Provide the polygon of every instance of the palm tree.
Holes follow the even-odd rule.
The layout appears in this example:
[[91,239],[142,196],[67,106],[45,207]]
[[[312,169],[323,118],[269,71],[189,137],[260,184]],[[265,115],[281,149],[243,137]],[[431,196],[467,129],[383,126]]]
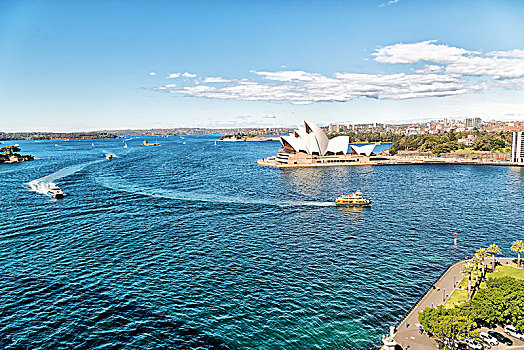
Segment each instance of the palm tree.
[[520,256],[521,252],[524,252],[524,245],[522,240],[518,240],[512,243],[511,250],[517,252],[518,254],[518,268],[520,268]]
[[485,274],[485,260],[490,258],[491,256],[485,248],[480,248],[475,254],[475,255],[480,261],[482,265],[482,272],[481,279],[484,278]]
[[480,258],[476,255],[470,259],[470,262],[476,273],[475,280],[475,284],[474,288],[476,291],[477,284],[478,284],[479,274],[478,274],[480,262]]
[[492,272],[495,272],[495,262],[496,264],[495,258],[496,254],[501,254],[501,251],[498,245],[494,244],[491,244],[487,249],[487,251],[493,254],[492,257],[493,257],[492,268]]
[[467,301],[469,301],[471,296],[471,284],[472,274],[474,270],[474,266],[471,264],[470,263],[463,265],[463,266],[461,270],[461,274],[468,278],[468,296]]

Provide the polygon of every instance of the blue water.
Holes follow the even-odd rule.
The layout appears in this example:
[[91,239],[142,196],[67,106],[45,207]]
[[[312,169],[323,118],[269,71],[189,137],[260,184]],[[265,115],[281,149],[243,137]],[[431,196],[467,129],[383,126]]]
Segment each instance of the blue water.
[[[307,168],[286,170],[257,166],[256,159],[276,154],[278,142],[213,143],[216,136],[189,136],[164,138],[148,137],[149,142],[162,142],[162,147],[141,147],[142,137],[127,141],[128,148],[124,150],[122,140],[19,142],[24,153],[33,154],[41,160],[16,164],[0,164],[2,211],[0,226],[0,348],[22,349],[376,349],[389,325],[398,323],[448,265],[494,242],[509,256],[511,240],[523,239],[524,168],[448,165]],[[374,202],[368,209],[343,209],[331,205],[337,195],[358,189]],[[42,194],[50,183],[57,183],[67,195],[63,200],[54,200]],[[104,153],[114,153],[118,158],[105,160]],[[453,246],[453,233],[458,233],[458,247]]]

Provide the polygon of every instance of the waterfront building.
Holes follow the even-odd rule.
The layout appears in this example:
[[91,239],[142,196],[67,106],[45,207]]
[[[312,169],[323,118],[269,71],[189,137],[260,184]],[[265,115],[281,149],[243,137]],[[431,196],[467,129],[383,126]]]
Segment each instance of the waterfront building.
[[[387,160],[383,157],[379,159],[374,152],[375,144],[364,145],[358,146],[349,144],[349,136],[339,136],[329,139],[323,130],[317,125],[308,121],[304,121],[304,127],[300,127],[288,135],[280,136],[281,148],[278,152],[276,157],[271,157],[259,160],[258,163],[262,165],[273,166],[308,166],[331,165],[352,165]],[[347,152],[350,146],[352,151]]]
[[511,158],[511,162],[524,163],[524,132],[513,132],[512,139]]

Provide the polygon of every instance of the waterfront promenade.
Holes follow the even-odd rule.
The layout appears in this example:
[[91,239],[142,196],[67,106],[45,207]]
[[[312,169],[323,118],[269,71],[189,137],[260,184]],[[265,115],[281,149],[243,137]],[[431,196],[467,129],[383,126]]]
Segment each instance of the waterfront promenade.
[[314,162],[294,164],[281,163],[277,161],[275,157],[270,157],[262,159],[258,159],[257,164],[264,166],[279,168],[315,167],[346,166],[367,166],[371,165],[376,166],[399,165],[410,165],[433,164],[462,165],[475,165],[498,166],[505,166],[524,167],[524,163],[518,163],[506,161],[489,161],[467,160],[448,158],[415,158],[411,159],[402,157],[402,158],[389,157],[388,159],[380,160],[371,160],[363,159],[359,161],[351,162],[328,162],[321,159],[314,159]]
[[[460,272],[463,265],[468,263],[468,259],[456,263],[448,268],[404,319],[397,328],[394,338],[398,345],[402,346],[403,349],[415,349],[428,350],[438,349],[438,345],[435,340],[428,337],[425,333],[421,335],[418,323],[418,313],[428,307],[435,307],[444,304],[449,297],[464,277]],[[500,264],[506,264],[513,263],[514,258],[496,258]]]

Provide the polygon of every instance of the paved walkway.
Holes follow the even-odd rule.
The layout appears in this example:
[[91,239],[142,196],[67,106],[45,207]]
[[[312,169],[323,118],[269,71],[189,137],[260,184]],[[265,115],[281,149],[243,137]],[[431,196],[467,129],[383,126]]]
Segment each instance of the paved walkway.
[[[418,325],[418,313],[428,307],[435,307],[439,305],[443,305],[447,299],[463,278],[460,272],[461,267],[469,261],[461,261],[449,267],[444,273],[401,323],[398,327],[394,337],[397,343],[405,349],[414,349],[429,350],[438,349],[437,342],[424,334],[420,334]],[[515,258],[497,258],[497,261],[502,264],[512,263]]]

